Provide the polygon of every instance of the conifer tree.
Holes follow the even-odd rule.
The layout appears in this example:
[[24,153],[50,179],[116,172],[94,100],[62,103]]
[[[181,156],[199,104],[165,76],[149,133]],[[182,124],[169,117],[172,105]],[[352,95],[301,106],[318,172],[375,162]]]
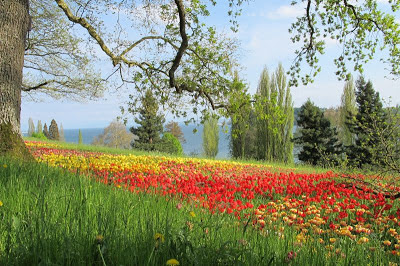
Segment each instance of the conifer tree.
[[42,120],[38,120],[36,131],[36,133],[40,134],[41,133],[43,132],[43,127],[41,121]]
[[[383,131],[375,127],[384,127],[385,123],[386,117],[378,92],[375,92],[371,81],[366,82],[363,76],[356,81],[356,92],[357,114],[353,114],[349,119],[348,125],[351,133],[355,135],[355,140],[354,144],[347,146],[346,151],[350,164],[354,166],[361,167],[368,164],[373,164],[373,148],[378,145],[379,142],[377,132]],[[370,131],[371,128],[376,128],[375,132]]]
[[329,163],[327,161],[328,159],[330,163],[334,163],[338,160],[336,158],[340,151],[340,147],[338,144],[337,134],[335,128],[332,128],[329,120],[323,116],[323,112],[320,108],[316,106],[308,99],[306,103],[303,104],[300,110],[297,122],[299,129],[299,136],[294,139],[296,143],[301,146],[301,150],[298,156],[299,160],[313,165]]
[[64,131],[62,123],[60,124],[59,137],[60,142],[61,141],[65,141],[65,138]]
[[60,137],[59,134],[58,126],[55,120],[53,119],[52,119],[49,129],[49,139],[55,140],[59,140]]
[[78,143],[79,145],[83,144],[83,138],[81,130],[79,128],[78,139]]
[[207,157],[211,158],[215,158],[218,153],[219,139],[219,130],[218,119],[214,117],[210,117],[204,122],[203,133],[203,149],[206,156]]
[[339,109],[339,126],[338,130],[339,130],[338,134],[339,140],[344,144],[342,145],[349,146],[355,143],[355,135],[351,132],[349,127],[348,122],[349,117],[356,115],[357,112],[356,99],[354,81],[352,75],[349,80],[345,84],[341,98],[341,105]]
[[46,122],[44,125],[43,132],[43,134],[47,137],[45,138],[49,138],[49,133]]
[[31,137],[34,132],[35,134],[35,128],[34,123],[32,119],[33,118],[29,118],[28,123],[28,136]]
[[138,109],[138,115],[134,120],[138,126],[129,128],[131,132],[138,137],[132,144],[133,148],[144,150],[150,150],[148,151],[156,150],[157,146],[161,139],[160,135],[162,134],[163,130],[163,124],[165,121],[164,115],[159,113],[159,106],[157,102],[150,89],[148,89],[145,93],[141,100],[142,105]]

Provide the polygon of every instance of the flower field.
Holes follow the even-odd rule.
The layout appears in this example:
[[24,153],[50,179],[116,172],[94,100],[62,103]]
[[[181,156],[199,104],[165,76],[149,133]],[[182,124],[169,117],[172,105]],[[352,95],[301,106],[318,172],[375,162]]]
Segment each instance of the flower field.
[[[51,165],[65,168],[70,171],[84,173],[104,184],[136,193],[149,193],[180,200],[185,204],[217,214],[225,213],[236,217],[243,226],[251,226],[265,236],[274,231],[280,239],[285,239],[285,233],[289,227],[296,231],[295,243],[300,246],[304,243],[316,243],[337,254],[345,256],[340,249],[342,241],[364,246],[366,250],[382,249],[396,259],[400,254],[400,207],[397,199],[391,199],[363,185],[363,176],[353,177],[361,182],[351,185],[338,181],[340,177],[332,172],[314,174],[282,170],[278,171],[266,166],[208,160],[149,156],[118,155],[62,149],[56,146],[38,142],[25,142],[37,160]],[[399,187],[387,187],[380,183],[381,187],[396,192],[400,191]]]

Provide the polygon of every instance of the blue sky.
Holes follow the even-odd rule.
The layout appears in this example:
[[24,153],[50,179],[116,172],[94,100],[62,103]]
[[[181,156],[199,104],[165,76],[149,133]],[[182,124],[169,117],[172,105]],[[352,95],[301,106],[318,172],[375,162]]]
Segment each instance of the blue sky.
[[[248,83],[251,92],[255,92],[260,74],[265,65],[270,71],[274,71],[277,66],[281,61],[285,69],[289,69],[290,65],[294,58],[295,46],[291,43],[288,29],[297,16],[304,12],[302,6],[290,6],[291,1],[273,0],[255,0],[244,5],[242,15],[238,20],[240,25],[238,33],[234,34],[229,31],[230,24],[226,12],[226,6],[220,5],[211,9],[211,15],[207,22],[216,26],[218,31],[224,31],[240,40],[242,51],[240,61],[243,67],[241,77]],[[23,131],[27,129],[28,120],[31,116],[35,122],[39,119],[49,124],[53,118],[59,123],[63,124],[64,129],[105,127],[115,118],[121,114],[119,106],[124,105],[126,94],[112,90],[105,93],[104,98],[95,101],[77,102],[44,98],[39,102],[33,102],[27,98],[22,98],[21,125]],[[337,79],[333,62],[333,58],[340,52],[340,47],[332,41],[327,43],[326,53],[321,57],[322,72],[316,78],[313,84],[292,88],[292,93],[294,104],[297,108],[309,98],[321,107],[331,107],[339,105],[344,82]],[[387,74],[382,63],[375,59],[365,66],[364,76],[372,81],[375,88],[385,100],[391,99],[392,104],[400,104],[400,93],[399,82],[384,78]],[[382,5],[385,6],[385,0],[381,0]]]

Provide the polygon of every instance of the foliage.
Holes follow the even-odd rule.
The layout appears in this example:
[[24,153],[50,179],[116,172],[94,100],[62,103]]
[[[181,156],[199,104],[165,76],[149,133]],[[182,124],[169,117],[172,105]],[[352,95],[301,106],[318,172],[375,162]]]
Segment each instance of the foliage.
[[59,133],[58,126],[55,120],[53,119],[52,119],[49,129],[49,136],[48,138],[52,140],[59,140],[60,138]]
[[116,148],[125,149],[129,149],[134,139],[134,135],[126,130],[126,126],[121,121],[114,120],[104,129],[103,133],[95,137],[92,144],[94,145],[98,145]]
[[160,136],[163,131],[163,124],[165,121],[164,115],[159,112],[159,105],[156,99],[153,95],[152,90],[147,89],[145,93],[141,99],[141,106],[136,109],[131,108],[130,111],[134,116],[138,113],[134,120],[138,126],[131,127],[130,130],[133,134],[139,137],[133,142],[132,147],[143,150],[152,151],[156,149],[156,145],[160,142]]
[[219,130],[218,119],[214,117],[209,117],[204,123],[202,139],[203,141],[203,149],[205,156],[211,158],[215,158],[218,153],[219,137]]
[[341,98],[341,105],[339,109],[339,115],[340,113],[339,120],[339,139],[343,144],[345,146],[349,146],[355,143],[355,136],[350,130],[348,123],[349,116],[356,115],[357,113],[355,86],[354,85],[353,77],[351,76],[349,80],[345,84]]
[[[378,144],[380,136],[378,136],[378,132],[383,130],[377,130],[377,127],[384,127],[386,118],[378,92],[375,92],[371,81],[366,82],[363,77],[360,77],[356,82],[356,91],[357,113],[350,114],[348,124],[350,131],[355,137],[355,143],[346,147],[346,153],[350,164],[357,167],[362,167],[366,165],[374,163],[373,154],[373,149]],[[371,128],[375,128],[375,132],[370,131]]]
[[32,119],[33,118],[29,118],[28,123],[28,136],[33,136],[31,135],[35,132],[35,128],[34,123]]
[[[340,79],[349,79],[350,75],[346,65],[350,63],[354,68],[355,71],[363,72],[363,66],[367,63],[376,55],[377,51],[383,50],[381,60],[387,64],[390,74],[397,76],[400,74],[400,55],[399,51],[400,43],[400,28],[395,16],[399,9],[400,5],[400,1],[396,0],[387,2],[391,8],[382,8],[378,0],[358,1],[312,1],[314,0],[300,1],[296,0],[291,3],[293,5],[300,5],[305,4],[305,11],[303,15],[297,17],[297,20],[292,25],[289,31],[293,34],[291,39],[295,43],[301,43],[302,47],[296,51],[296,58],[290,70],[291,78],[291,84],[297,85],[299,78],[305,84],[313,80],[316,74],[322,70],[318,60],[320,55],[324,54],[327,41],[330,39],[336,40],[341,47],[341,53],[334,61],[337,68],[337,74]],[[300,72],[304,61],[312,68],[311,73],[301,77]]]
[[33,133],[31,137],[42,140],[46,140],[48,139],[44,134],[43,132],[38,133],[34,132],[36,133]]
[[78,139],[78,143],[79,145],[83,144],[83,138],[81,130],[79,128]]
[[230,105],[234,108],[230,114],[231,121],[230,142],[230,152],[233,158],[246,158],[253,157],[255,153],[254,139],[255,125],[255,121],[256,117],[247,92],[248,88],[245,84],[239,77],[238,71],[235,71],[232,86],[233,87],[232,91],[236,91],[236,93],[231,95],[230,101]]
[[53,0],[30,0],[30,6],[31,28],[24,57],[24,71],[22,92],[36,98],[44,94],[56,98],[66,97],[74,99],[91,98],[101,97],[105,88],[106,82],[99,74],[101,69],[95,69],[96,59],[92,51],[90,43],[81,34],[75,27],[71,27],[70,21],[64,16],[62,11]]
[[161,140],[157,146],[156,150],[167,153],[176,155],[181,156],[183,155],[183,149],[180,141],[173,134],[166,132],[165,132]]
[[186,141],[184,137],[184,133],[183,133],[181,128],[178,123],[174,121],[169,121],[165,126],[165,131],[170,133],[178,139],[181,143],[185,143]]
[[301,145],[301,150],[298,156],[299,160],[314,165],[321,165],[335,163],[338,161],[338,156],[341,151],[338,142],[336,129],[331,127],[330,121],[324,117],[321,109],[313,104],[309,99],[307,102],[302,105],[297,122],[299,134],[294,140],[297,144]]

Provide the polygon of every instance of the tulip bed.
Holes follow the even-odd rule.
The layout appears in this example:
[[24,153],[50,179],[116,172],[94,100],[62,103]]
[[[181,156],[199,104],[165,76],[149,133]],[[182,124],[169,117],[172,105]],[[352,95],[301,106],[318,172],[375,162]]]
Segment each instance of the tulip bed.
[[[293,228],[296,232],[295,242],[300,246],[305,243],[317,243],[338,256],[346,256],[340,248],[342,242],[364,245],[366,250],[382,249],[395,258],[400,257],[400,206],[397,199],[387,197],[361,182],[367,177],[359,175],[353,177],[353,186],[343,182],[343,177],[330,171],[323,173],[304,173],[281,169],[277,170],[267,166],[189,158],[172,158],[157,156],[113,155],[97,152],[89,152],[65,149],[39,142],[26,141],[26,143],[37,160],[51,165],[65,168],[70,171],[83,173],[107,185],[137,193],[149,193],[180,200],[184,203],[217,214],[223,213],[235,216],[242,225],[251,226],[265,236],[273,232],[283,240],[288,227]],[[395,193],[400,192],[400,187],[386,185],[383,181],[377,186]]]

